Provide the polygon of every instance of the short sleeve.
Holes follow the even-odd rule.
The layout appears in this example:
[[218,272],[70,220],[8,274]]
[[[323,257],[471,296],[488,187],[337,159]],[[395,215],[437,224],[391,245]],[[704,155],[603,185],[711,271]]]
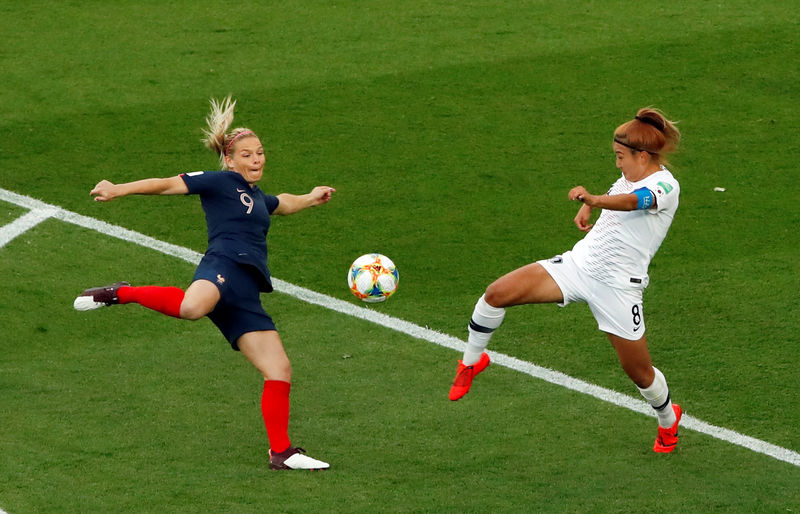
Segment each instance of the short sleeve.
[[279,199],[275,196],[264,194],[264,202],[269,213],[272,214],[279,205]]
[[188,194],[201,194],[214,188],[215,186],[217,175],[216,173],[207,173],[203,171],[196,171],[194,172],[184,173],[180,175],[186,185],[188,190]]
[[650,184],[648,188],[652,192],[656,199],[657,207],[656,211],[661,211],[669,209],[674,209],[677,207],[680,188],[676,180],[660,180],[654,184]]

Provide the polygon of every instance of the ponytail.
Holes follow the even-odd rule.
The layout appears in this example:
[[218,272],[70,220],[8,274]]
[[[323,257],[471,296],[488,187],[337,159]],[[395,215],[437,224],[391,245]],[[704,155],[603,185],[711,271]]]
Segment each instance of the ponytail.
[[204,137],[202,141],[206,147],[214,151],[219,157],[222,169],[226,169],[225,157],[229,153],[234,142],[241,137],[249,135],[255,135],[251,130],[244,128],[235,128],[229,134],[228,131],[233,122],[236,103],[230,95],[222,100],[210,99],[211,111],[206,118],[207,128],[203,129]]

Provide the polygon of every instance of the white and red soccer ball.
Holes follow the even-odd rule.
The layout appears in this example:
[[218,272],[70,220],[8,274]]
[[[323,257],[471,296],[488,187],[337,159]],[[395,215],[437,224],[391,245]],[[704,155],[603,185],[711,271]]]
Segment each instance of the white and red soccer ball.
[[384,255],[377,253],[370,253],[358,257],[352,264],[348,272],[348,285],[352,293],[358,298],[366,302],[375,303],[384,301],[397,290],[399,279],[399,274],[393,261]]

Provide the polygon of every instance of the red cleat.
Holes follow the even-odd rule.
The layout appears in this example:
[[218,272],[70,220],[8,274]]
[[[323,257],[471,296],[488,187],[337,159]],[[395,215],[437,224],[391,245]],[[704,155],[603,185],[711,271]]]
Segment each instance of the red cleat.
[[484,370],[490,363],[490,359],[487,353],[483,352],[478,362],[474,364],[467,366],[460,360],[455,378],[449,394],[449,399],[453,401],[458,400],[468,392],[475,376]]
[[674,450],[678,442],[678,427],[682,414],[682,410],[679,404],[673,404],[672,406],[676,416],[676,422],[669,428],[658,427],[658,434],[655,440],[653,451],[659,453],[669,453]]

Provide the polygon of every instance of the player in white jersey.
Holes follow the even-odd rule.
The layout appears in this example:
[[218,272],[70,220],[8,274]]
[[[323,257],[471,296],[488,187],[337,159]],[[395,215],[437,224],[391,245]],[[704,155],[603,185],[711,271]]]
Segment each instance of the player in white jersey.
[[670,172],[662,165],[656,172],[637,182],[630,181],[623,175],[616,181],[608,192],[608,196],[629,194],[642,188],[648,189],[655,197],[656,206],[642,210],[625,211],[615,210],[603,210],[594,227],[573,249],[573,257],[581,268],[598,280],[616,288],[627,289],[644,289],[648,282],[647,272],[650,262],[666,235],[678,206],[679,196],[679,185]]
[[[666,167],[666,155],[675,150],[680,139],[678,128],[657,109],[643,107],[633,119],[621,125],[614,132],[613,148],[617,166],[623,173],[606,194],[592,195],[582,185],[569,190],[568,199],[583,203],[573,221],[587,235],[562,255],[529,264],[507,274],[492,283],[478,301],[469,324],[469,338],[450,391],[450,400],[458,400],[469,391],[473,378],[489,365],[490,359],[485,350],[492,334],[503,322],[506,307],[536,303],[556,303],[563,306],[573,302],[584,302],[588,304],[598,324],[613,345],[623,369],[656,411],[659,426],[653,450],[662,454],[673,451],[677,444],[681,407],[672,403],[665,376],[652,364],[646,340],[642,293],[649,282],[648,271],[649,263],[663,241],[678,207],[680,190],[679,184]],[[596,222],[590,223],[593,209],[603,210]]]

